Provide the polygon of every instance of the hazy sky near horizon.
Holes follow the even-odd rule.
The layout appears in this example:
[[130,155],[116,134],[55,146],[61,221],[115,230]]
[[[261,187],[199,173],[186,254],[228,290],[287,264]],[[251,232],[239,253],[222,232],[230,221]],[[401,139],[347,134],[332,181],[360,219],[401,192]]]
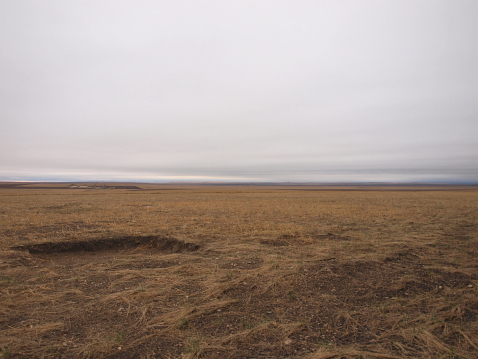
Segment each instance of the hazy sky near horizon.
[[0,5],[0,180],[123,180],[342,181],[447,181],[478,182],[478,1],[468,1],[335,1],[101,1],[43,1],[1,0]]

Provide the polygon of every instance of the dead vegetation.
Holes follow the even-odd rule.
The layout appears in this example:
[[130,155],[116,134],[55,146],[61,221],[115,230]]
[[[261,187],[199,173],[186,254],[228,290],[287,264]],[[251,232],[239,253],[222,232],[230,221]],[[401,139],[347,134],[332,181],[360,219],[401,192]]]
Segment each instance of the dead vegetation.
[[112,190],[104,191],[22,189],[6,188],[1,190],[0,225],[0,353],[5,358],[275,358],[288,357],[321,358],[476,358],[478,351],[478,259],[477,213],[478,193],[475,189],[428,191],[393,190],[304,191],[300,188],[248,187],[160,187],[148,186],[147,191]]

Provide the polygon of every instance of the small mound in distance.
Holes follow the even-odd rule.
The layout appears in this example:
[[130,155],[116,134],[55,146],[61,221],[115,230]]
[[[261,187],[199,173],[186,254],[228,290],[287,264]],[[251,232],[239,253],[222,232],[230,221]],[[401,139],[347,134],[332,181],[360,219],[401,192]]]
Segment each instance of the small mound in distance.
[[52,242],[13,247],[10,249],[21,250],[28,250],[30,254],[45,254],[69,252],[76,252],[85,251],[92,252],[108,250],[123,250],[132,249],[140,247],[146,247],[156,249],[165,252],[174,253],[196,251],[201,247],[197,244],[189,243],[174,238],[153,236],[127,236],[129,237],[110,238],[93,240],[69,242]]

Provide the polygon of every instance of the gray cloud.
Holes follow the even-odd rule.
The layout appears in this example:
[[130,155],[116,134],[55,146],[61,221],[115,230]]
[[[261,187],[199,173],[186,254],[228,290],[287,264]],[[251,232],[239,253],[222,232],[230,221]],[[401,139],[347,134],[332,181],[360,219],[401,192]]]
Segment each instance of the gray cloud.
[[473,1],[314,1],[162,2],[96,1],[4,1],[0,3],[0,151],[0,179],[124,179],[147,180],[178,179],[217,179],[279,181],[478,181],[478,88],[477,3]]

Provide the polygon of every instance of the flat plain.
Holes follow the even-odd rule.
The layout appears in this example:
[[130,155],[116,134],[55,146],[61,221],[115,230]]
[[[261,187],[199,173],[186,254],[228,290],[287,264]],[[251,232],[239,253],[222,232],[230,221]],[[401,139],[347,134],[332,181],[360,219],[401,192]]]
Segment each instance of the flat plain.
[[4,358],[419,358],[478,358],[478,187],[422,186],[254,186],[115,184],[35,184],[3,183],[0,188],[0,354]]

